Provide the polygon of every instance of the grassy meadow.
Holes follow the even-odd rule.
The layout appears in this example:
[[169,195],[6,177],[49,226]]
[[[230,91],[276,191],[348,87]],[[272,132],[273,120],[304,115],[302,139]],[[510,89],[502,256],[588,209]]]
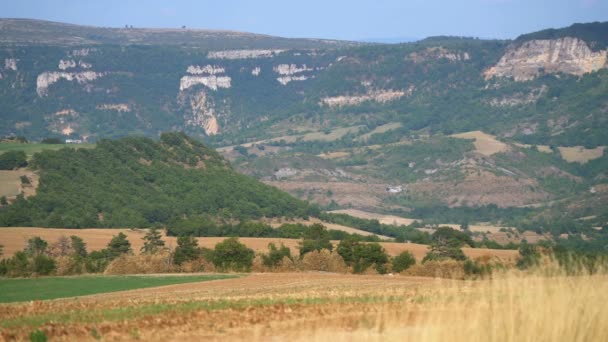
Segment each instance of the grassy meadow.
[[154,276],[92,276],[54,277],[7,279],[0,279],[0,303],[5,303],[38,300],[44,300],[68,297],[72,297],[95,294],[161,286],[214,280],[231,278],[235,275],[218,275],[192,275]]

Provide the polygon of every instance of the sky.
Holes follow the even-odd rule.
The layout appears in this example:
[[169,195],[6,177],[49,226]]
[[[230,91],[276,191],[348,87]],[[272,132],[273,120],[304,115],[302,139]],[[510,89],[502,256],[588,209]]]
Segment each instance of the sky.
[[128,24],[137,27],[182,27],[208,29],[224,29],[291,37],[325,38],[355,40],[409,40],[438,35],[464,36],[486,38],[514,38],[519,35],[543,29],[564,27],[579,22],[608,21],[608,0],[364,0],[311,0],[301,1],[279,0],[180,0],[165,1],[157,0],[105,0],[101,1],[83,0],[0,0],[0,17],[15,18],[32,18],[86,25],[110,27],[123,27]]

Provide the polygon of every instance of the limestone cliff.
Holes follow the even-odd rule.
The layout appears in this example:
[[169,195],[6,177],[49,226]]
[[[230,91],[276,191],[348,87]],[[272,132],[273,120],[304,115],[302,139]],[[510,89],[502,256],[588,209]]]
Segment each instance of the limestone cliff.
[[40,97],[47,95],[49,86],[57,82],[61,79],[64,79],[70,81],[75,81],[80,84],[84,84],[106,75],[106,73],[100,72],[88,71],[83,72],[44,72],[40,74],[37,78],[37,83],[36,87],[37,93]]
[[202,127],[207,135],[214,135],[219,133],[219,127],[214,108],[211,102],[204,91],[202,91],[191,97],[190,102],[192,113],[192,117],[186,120],[187,125]]
[[494,77],[511,77],[517,81],[525,81],[533,79],[543,73],[562,73],[576,75],[581,75],[599,70],[608,66],[607,58],[608,54],[606,50],[593,52],[584,40],[576,38],[566,37],[552,40],[531,40],[524,43],[520,46],[511,46],[497,64],[483,72],[486,79]]

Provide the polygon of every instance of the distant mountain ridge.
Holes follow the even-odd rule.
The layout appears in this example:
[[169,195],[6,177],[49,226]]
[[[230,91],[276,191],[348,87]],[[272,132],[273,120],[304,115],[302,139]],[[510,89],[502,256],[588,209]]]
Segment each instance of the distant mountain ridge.
[[183,28],[140,28],[136,27],[114,28],[87,26],[32,19],[0,19],[0,45],[47,45],[70,46],[109,44],[126,45],[179,45],[215,49],[256,48],[260,49],[277,48],[331,48],[349,46],[357,46],[364,43],[358,42],[324,39],[290,38],[276,37],[268,35],[225,30],[215,30]]

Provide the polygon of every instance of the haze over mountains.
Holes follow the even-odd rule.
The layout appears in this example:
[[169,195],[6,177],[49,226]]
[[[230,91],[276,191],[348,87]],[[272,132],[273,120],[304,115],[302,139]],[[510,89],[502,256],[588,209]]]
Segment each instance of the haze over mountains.
[[434,37],[411,43],[388,45],[317,39],[290,39],[236,32],[177,29],[108,29],[29,20],[0,20],[0,135],[22,135],[34,140],[52,136],[93,141],[103,137],[120,137],[133,134],[157,137],[162,131],[179,130],[201,138],[232,160],[237,169],[328,208],[358,208],[424,217],[444,210],[446,220],[467,219],[466,208],[476,208],[479,220],[517,220],[536,226],[540,220],[567,222],[555,232],[570,232],[573,225],[603,226],[608,218],[604,209],[608,195],[606,146],[608,142],[608,76],[607,65],[608,23],[577,24],[567,28],[530,33],[511,41],[448,37]]

